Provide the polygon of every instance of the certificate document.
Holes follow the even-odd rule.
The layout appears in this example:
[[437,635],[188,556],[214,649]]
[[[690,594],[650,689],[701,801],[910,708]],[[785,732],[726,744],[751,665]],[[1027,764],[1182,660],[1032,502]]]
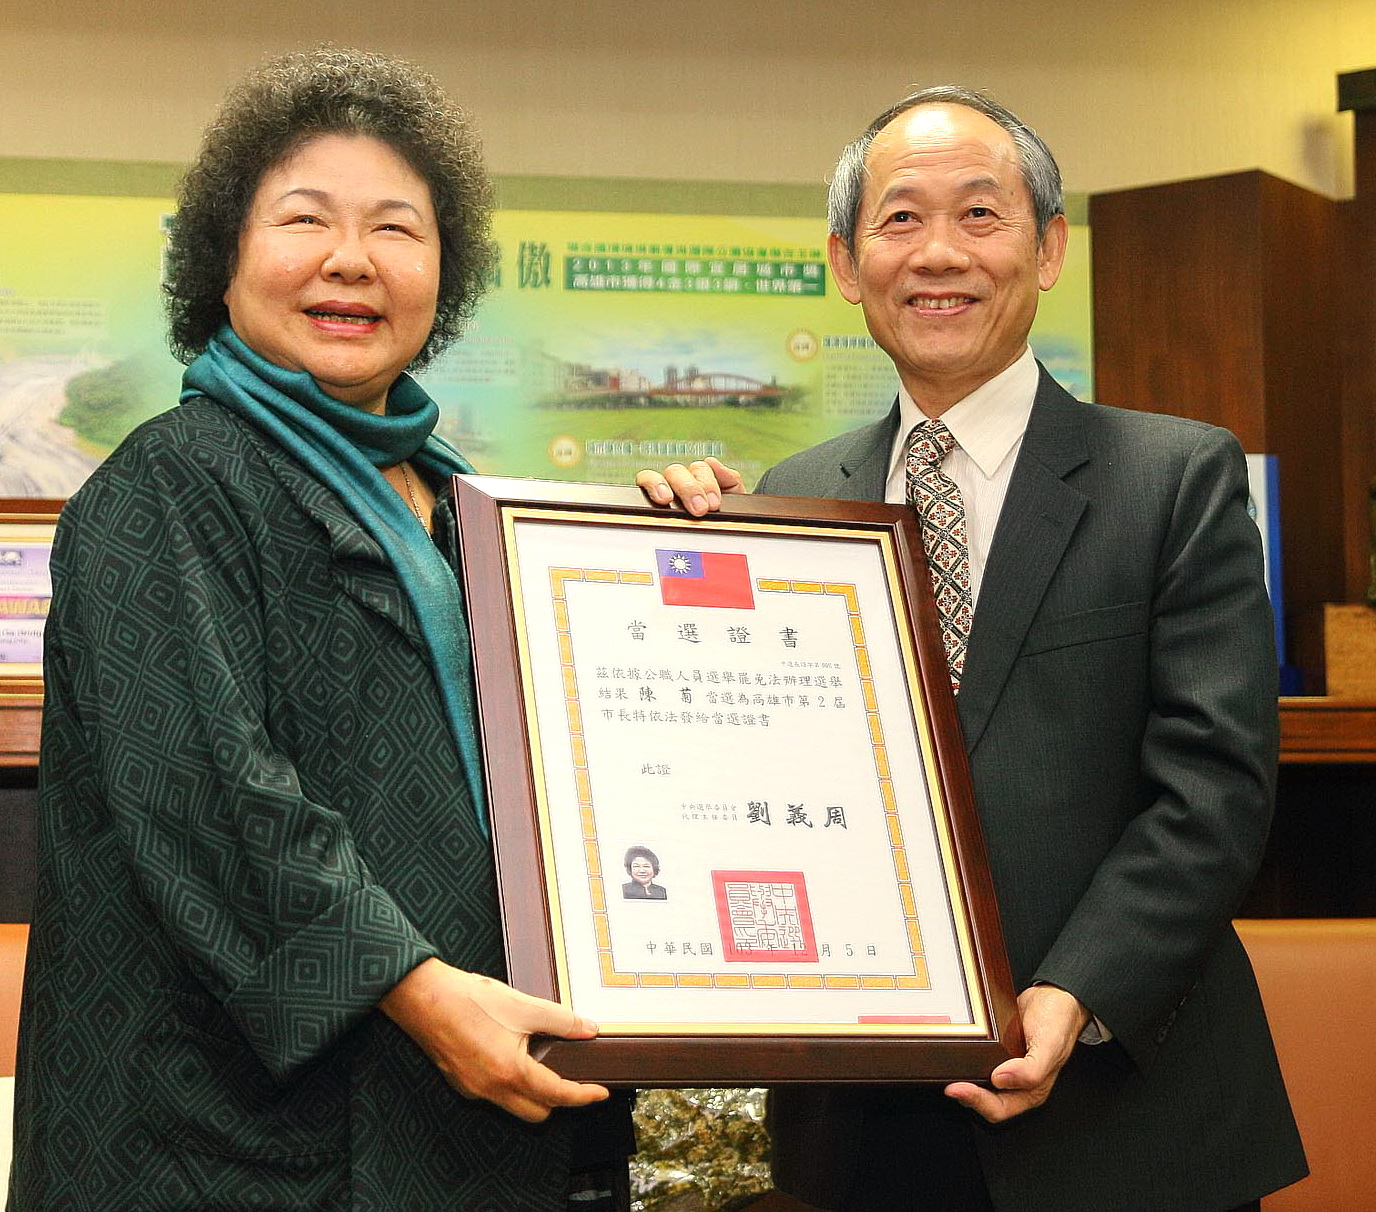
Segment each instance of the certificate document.
[[[500,515],[532,803],[529,812],[545,906],[554,994],[599,1024],[603,1041],[666,1037],[771,1042],[789,1039],[984,1041],[999,1033],[960,859],[972,841],[958,839],[950,808],[951,744],[940,754],[900,563],[912,557],[887,526],[865,533],[812,520],[715,517],[704,523],[644,507],[620,514],[512,505]],[[935,689],[947,719],[954,718],[943,664]],[[487,735],[488,765],[511,753]],[[479,660],[480,696],[491,683]]]

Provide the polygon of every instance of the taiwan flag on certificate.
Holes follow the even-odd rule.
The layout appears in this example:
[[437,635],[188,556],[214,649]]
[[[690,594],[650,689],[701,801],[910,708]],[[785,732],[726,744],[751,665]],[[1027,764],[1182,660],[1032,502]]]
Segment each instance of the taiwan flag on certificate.
[[667,605],[753,609],[753,595],[746,555],[657,548],[656,555],[663,603]]

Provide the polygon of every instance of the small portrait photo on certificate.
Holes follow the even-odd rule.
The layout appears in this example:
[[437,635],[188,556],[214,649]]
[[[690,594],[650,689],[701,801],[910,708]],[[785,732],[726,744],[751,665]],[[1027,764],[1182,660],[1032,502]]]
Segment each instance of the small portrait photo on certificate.
[[625,852],[624,867],[631,880],[621,885],[624,900],[666,901],[668,894],[666,888],[655,881],[660,869],[659,861],[654,851],[643,845],[633,845]]

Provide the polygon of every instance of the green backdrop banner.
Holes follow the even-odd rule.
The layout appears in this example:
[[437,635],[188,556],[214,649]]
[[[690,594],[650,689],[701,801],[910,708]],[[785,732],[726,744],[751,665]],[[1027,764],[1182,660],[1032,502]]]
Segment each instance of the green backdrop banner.
[[[714,454],[745,472],[748,480],[789,453],[870,419],[888,407],[896,381],[887,359],[868,338],[859,311],[842,300],[826,270],[822,192],[791,187],[682,183],[679,212],[673,182],[545,182],[503,181],[493,230],[502,251],[497,277],[464,338],[422,377],[442,408],[441,430],[488,473],[623,483],[639,468]],[[173,208],[168,197],[120,196],[120,166],[47,161],[0,161],[0,239],[0,496],[68,497],[134,425],[175,402],[181,368],[166,351],[159,284],[165,231]],[[1076,225],[1062,282],[1044,300],[1032,341],[1038,354],[1073,393],[1088,396],[1091,366],[1088,228]],[[124,173],[131,193],[174,177],[170,167],[139,165]],[[567,205],[536,209],[537,197]]]

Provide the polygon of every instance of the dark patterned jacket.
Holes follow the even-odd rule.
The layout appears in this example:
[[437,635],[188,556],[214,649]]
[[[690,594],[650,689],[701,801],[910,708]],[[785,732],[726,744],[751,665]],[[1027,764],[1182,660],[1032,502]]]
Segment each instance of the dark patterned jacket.
[[[529,1127],[487,1104],[463,1100],[374,1004],[400,977],[429,955],[484,973],[503,974],[490,849],[478,829],[413,614],[381,552],[332,493],[258,433],[204,399],[152,419],[133,434],[65,507],[53,552],[55,594],[46,639],[46,699],[40,782],[40,871],[21,1028],[10,1210],[83,1209],[540,1209],[562,1207],[567,1126]],[[452,534],[453,516],[442,510],[436,531]]]

